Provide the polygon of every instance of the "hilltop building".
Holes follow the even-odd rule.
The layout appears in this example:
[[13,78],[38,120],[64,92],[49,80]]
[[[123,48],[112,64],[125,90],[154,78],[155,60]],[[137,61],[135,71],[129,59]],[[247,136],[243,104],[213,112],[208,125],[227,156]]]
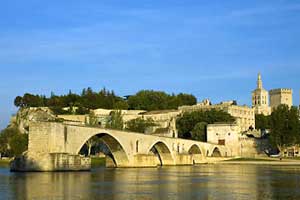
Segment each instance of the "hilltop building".
[[255,114],[259,114],[270,115],[272,111],[280,105],[283,104],[288,105],[290,108],[293,104],[292,97],[292,93],[293,93],[292,89],[284,88],[273,89],[268,92],[268,91],[263,88],[262,77],[261,79],[261,75],[259,72],[257,82],[257,87],[252,93],[252,106],[255,110]]
[[257,82],[257,87],[252,93],[252,108],[254,108],[255,112],[255,114],[259,114],[270,115],[271,113],[271,109],[269,106],[269,96],[268,91],[263,88],[262,77],[261,79],[261,75],[259,72]]
[[190,112],[202,110],[210,110],[214,109],[219,110],[226,112],[235,118],[236,118],[236,123],[240,129],[240,131],[246,131],[250,129],[255,129],[255,116],[254,109],[250,108],[246,106],[241,106],[237,105],[236,101],[221,102],[221,103],[213,105],[207,100],[204,100],[203,102],[196,105],[190,106],[182,106],[178,108],[181,112]]
[[288,105],[290,108],[293,104],[292,99],[292,89],[280,88],[278,89],[273,89],[269,91],[270,97],[270,104],[272,111],[280,105],[283,104]]

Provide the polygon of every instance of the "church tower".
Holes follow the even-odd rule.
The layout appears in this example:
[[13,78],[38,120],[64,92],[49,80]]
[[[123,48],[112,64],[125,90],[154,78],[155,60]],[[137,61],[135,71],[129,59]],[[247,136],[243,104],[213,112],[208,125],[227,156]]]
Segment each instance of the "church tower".
[[263,84],[260,72],[258,75],[257,82],[257,87],[252,93],[252,106],[255,110],[255,114],[260,114],[269,115],[271,114],[271,110],[269,106],[269,96],[268,91],[263,88]]

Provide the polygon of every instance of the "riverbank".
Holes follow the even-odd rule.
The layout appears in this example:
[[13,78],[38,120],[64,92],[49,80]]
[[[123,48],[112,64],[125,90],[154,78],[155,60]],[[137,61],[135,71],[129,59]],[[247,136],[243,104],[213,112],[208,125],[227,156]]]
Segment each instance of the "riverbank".
[[100,167],[105,166],[106,162],[106,161],[105,157],[100,157],[102,158],[98,157],[92,157],[91,160],[91,164],[92,168]]
[[281,158],[283,159],[275,158],[271,158],[265,157],[267,158],[236,158],[218,162],[217,164],[238,164],[257,165],[300,165],[300,161],[299,159]]
[[10,160],[4,160],[0,159],[0,166],[9,166]]

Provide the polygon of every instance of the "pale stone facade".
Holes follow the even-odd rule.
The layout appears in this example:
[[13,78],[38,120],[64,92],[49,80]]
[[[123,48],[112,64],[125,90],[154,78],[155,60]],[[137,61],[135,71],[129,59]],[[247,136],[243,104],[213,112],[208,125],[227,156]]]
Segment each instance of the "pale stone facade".
[[239,127],[235,124],[209,124],[207,127],[207,142],[214,144],[219,144],[225,145],[232,154],[230,155],[232,156],[249,157],[253,157],[266,154],[264,152],[264,151],[267,141],[268,140],[251,137],[248,137],[247,134],[251,134],[252,132],[246,133],[248,132],[241,132]]
[[207,141],[208,143],[224,145],[230,148],[233,156],[237,156],[239,152],[238,150],[239,142],[239,137],[241,136],[240,131],[240,127],[235,124],[208,124],[207,127]]
[[289,89],[282,88],[278,89],[273,89],[269,91],[270,97],[270,104],[272,111],[280,105],[283,104],[288,105],[290,108],[293,104],[292,97],[292,89]]
[[269,96],[268,91],[263,88],[263,82],[262,84],[261,74],[258,74],[257,84],[257,88],[252,92],[252,107],[254,108],[255,112],[255,114],[259,114],[270,115],[271,113],[271,109],[269,106]]
[[211,105],[211,103],[206,101],[204,103],[200,103],[196,105],[190,106],[182,106],[178,108],[180,111],[185,112],[189,112],[203,110],[213,110],[211,109],[222,110],[228,113],[235,118],[236,118],[236,122],[241,131],[246,131],[250,128],[255,128],[255,118],[254,109],[244,106],[235,105],[235,101],[222,102],[219,104]]

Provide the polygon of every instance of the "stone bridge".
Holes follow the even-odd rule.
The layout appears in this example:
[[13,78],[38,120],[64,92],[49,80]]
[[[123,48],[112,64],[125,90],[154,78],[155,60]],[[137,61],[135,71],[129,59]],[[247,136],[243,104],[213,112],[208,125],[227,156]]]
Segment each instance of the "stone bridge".
[[17,160],[11,170],[32,171],[75,170],[86,170],[90,169],[90,159],[78,155],[81,149],[88,140],[94,136],[99,136],[107,146],[110,151],[111,163],[118,167],[154,167],[158,165],[189,165],[201,163],[206,163],[208,159],[224,157],[230,156],[231,153],[227,150],[225,146],[177,138],[163,137],[138,133],[114,130],[92,127],[69,125],[59,123],[45,122],[31,123],[29,130],[29,142],[27,155]]

